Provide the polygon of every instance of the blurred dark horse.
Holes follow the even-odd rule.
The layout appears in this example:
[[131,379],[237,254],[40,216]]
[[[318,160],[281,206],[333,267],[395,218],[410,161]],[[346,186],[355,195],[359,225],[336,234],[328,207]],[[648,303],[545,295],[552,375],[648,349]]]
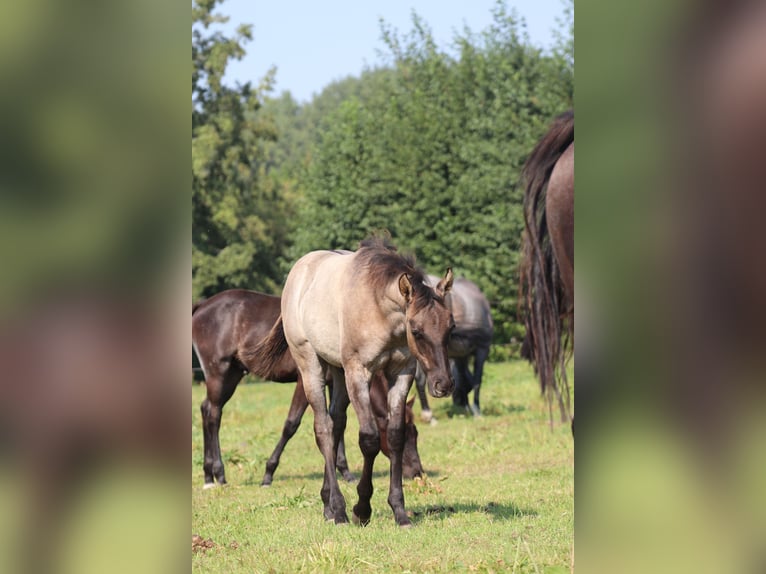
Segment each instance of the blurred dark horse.
[[[434,289],[428,285],[424,275],[411,258],[403,257],[385,240],[374,238],[361,243],[359,251],[313,251],[297,261],[288,275],[282,297],[281,318],[268,337],[253,353],[262,373],[267,373],[288,352],[293,355],[303,378],[304,389],[313,410],[316,442],[325,459],[324,479],[321,491],[325,518],[340,523],[348,522],[345,500],[337,482],[335,463],[338,444],[345,430],[349,401],[353,404],[359,423],[359,442],[364,458],[363,472],[357,487],[358,502],[353,509],[353,520],[366,525],[371,517],[372,475],[374,461],[380,449],[379,431],[371,408],[370,385],[374,372],[383,371],[388,381],[388,441],[391,448],[389,503],[398,526],[410,526],[411,522],[405,510],[402,483],[402,456],[404,443],[405,405],[418,361],[423,365],[430,393],[436,397],[449,396],[454,385],[449,371],[447,345],[454,322],[443,298],[453,285],[451,269]],[[324,389],[328,369],[333,375],[333,397],[328,411]]]
[[[226,482],[219,441],[219,432],[223,407],[233,394],[240,380],[253,367],[243,352],[263,340],[280,316],[280,297],[244,290],[227,290],[193,306],[192,327],[193,346],[205,373],[207,396],[201,406],[205,455],[204,463],[205,487],[213,487],[216,481],[222,485]],[[265,378],[275,382],[297,382],[281,438],[267,463],[262,485],[270,485],[285,445],[297,430],[308,404],[296,365],[288,352],[271,369]],[[408,410],[404,456],[404,474],[408,479],[420,475],[423,471],[417,450],[417,431],[410,406]],[[379,427],[384,455],[391,456],[386,439],[386,382],[384,377],[376,376],[373,380],[374,394],[373,407]],[[337,468],[346,480],[353,481],[354,477],[349,471],[342,440],[338,452]]]
[[[451,334],[448,349],[453,377],[455,381],[455,389],[453,393],[453,405],[471,410],[474,415],[480,415],[479,393],[482,380],[484,364],[488,358],[493,334],[493,323],[489,302],[476,284],[465,278],[459,278],[454,281],[452,289],[445,298],[448,306],[452,313],[455,324],[455,328]],[[428,423],[432,417],[425,390],[425,377],[420,367],[416,374],[416,383],[422,411],[421,418]],[[433,286],[438,284],[439,278],[429,274],[428,281]],[[469,405],[468,394],[473,390],[473,404]],[[473,374],[469,369],[469,361],[473,358]]]
[[[82,496],[101,483],[101,470],[114,464],[124,473],[123,463],[135,464],[137,469],[168,470],[183,478],[188,460],[188,411],[184,403],[188,396],[188,343],[177,344],[177,334],[188,328],[188,310],[182,317],[173,293],[166,299],[147,301],[89,291],[85,293],[66,292],[51,300],[35,301],[35,307],[5,313],[0,324],[0,363],[3,375],[0,379],[0,463],[14,480],[3,483],[19,490],[6,493],[6,499],[14,502],[2,509],[10,527],[4,534],[6,550],[20,553],[17,571],[39,574],[61,571],[61,558],[71,556],[64,545],[71,515],[82,511]],[[2,562],[14,564],[6,555]]]
[[572,354],[574,329],[574,113],[570,110],[556,117],[548,131],[538,143],[527,160],[522,173],[525,184],[524,206],[525,228],[520,276],[521,303],[523,307],[527,330],[526,349],[539,377],[542,390],[552,411],[554,401],[558,402],[562,423],[570,420],[570,395],[565,363]]

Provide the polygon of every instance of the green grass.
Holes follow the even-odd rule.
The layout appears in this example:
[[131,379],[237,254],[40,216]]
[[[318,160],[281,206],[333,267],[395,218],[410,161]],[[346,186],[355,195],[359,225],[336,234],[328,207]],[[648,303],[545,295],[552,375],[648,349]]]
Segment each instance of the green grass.
[[[205,387],[194,385],[192,396],[193,422],[192,445],[192,533],[214,540],[215,547],[192,555],[194,572],[429,572],[452,571],[477,572],[568,572],[573,561],[574,447],[568,425],[549,426],[547,409],[531,370],[523,361],[487,365],[482,390],[483,417],[476,419],[451,413],[451,399],[430,400],[439,422],[435,427],[418,422],[420,455],[428,476],[422,481],[404,481],[406,509],[413,513],[413,529],[398,529],[388,504],[388,461],[382,454],[376,459],[372,519],[366,528],[324,522],[320,492],[323,462],[313,438],[310,409],[294,439],[287,446],[270,488],[260,487],[265,462],[278,440],[293,390],[293,384],[242,384],[224,410],[221,443],[229,486],[203,491],[202,436],[199,409]],[[352,471],[360,475],[362,458],[357,445],[356,417],[350,413],[347,431],[347,454]],[[349,511],[356,501],[355,484],[340,483]]]

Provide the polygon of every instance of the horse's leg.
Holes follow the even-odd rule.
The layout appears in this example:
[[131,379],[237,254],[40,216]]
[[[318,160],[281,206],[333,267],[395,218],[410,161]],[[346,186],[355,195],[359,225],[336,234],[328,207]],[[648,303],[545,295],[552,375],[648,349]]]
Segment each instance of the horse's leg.
[[[354,475],[350,472],[345,452],[345,433],[341,437],[337,448],[336,457],[336,468],[347,482],[354,482],[356,479]],[[328,381],[328,387],[330,391],[330,399],[332,396],[332,380]]]
[[474,394],[473,401],[473,413],[476,417],[481,415],[479,397],[483,374],[483,367],[489,355],[489,347],[481,347],[476,349],[474,357],[473,390]]
[[273,475],[279,463],[281,455],[288,441],[293,437],[300,425],[303,416],[309,404],[305,394],[300,376],[295,388],[287,418],[284,425],[281,437],[273,452],[268,460],[266,464],[266,470],[261,485],[264,486],[270,486],[273,480]]
[[451,359],[452,374],[455,381],[455,388],[453,392],[453,405],[463,408],[467,411],[471,411],[469,404],[468,394],[472,388],[472,378],[468,369],[468,361],[467,357],[459,357]]
[[364,458],[362,474],[357,485],[358,501],[353,508],[352,518],[356,524],[366,525],[370,522],[371,511],[370,499],[373,493],[372,474],[375,459],[380,450],[380,433],[372,409],[370,395],[370,382],[372,375],[369,370],[360,365],[346,365],[346,377],[348,394],[357,416],[359,423],[359,446]]
[[426,377],[418,363],[415,376],[416,388],[421,408],[421,421],[432,424],[436,424],[436,419],[434,418],[428,402],[426,388]]
[[243,375],[242,370],[236,365],[229,363],[228,367],[223,372],[207,370],[208,376],[206,382],[207,396],[201,405],[204,447],[204,460],[203,467],[205,479],[204,489],[215,486],[215,480],[220,484],[226,484],[223,462],[221,456],[219,440],[219,433],[223,407],[233,394]]
[[405,425],[406,401],[412,382],[412,374],[400,374],[389,379],[390,389],[388,395],[388,416],[387,439],[391,453],[390,462],[390,482],[388,502],[394,513],[395,520],[398,525],[404,527],[411,527],[411,521],[406,515],[402,482],[403,464],[403,454],[405,439]]
[[354,482],[356,478],[349,468],[345,452],[345,433],[340,439],[337,450],[336,459],[336,470],[341,473],[342,477],[348,482]]
[[349,403],[349,398],[346,388],[343,370],[339,368],[333,368],[333,386],[332,397],[330,405],[330,414],[333,421],[333,440],[335,468],[340,471],[344,478],[349,474],[348,465],[345,454],[344,435],[347,422],[347,411]]
[[333,436],[333,421],[327,407],[325,392],[325,381],[322,364],[316,355],[311,355],[299,363],[299,367],[303,380],[304,391],[314,413],[314,429],[316,443],[325,460],[324,477],[323,484],[320,492],[324,506],[324,515],[327,520],[334,520],[336,524],[347,523],[346,504],[338,484],[335,469],[335,448]]

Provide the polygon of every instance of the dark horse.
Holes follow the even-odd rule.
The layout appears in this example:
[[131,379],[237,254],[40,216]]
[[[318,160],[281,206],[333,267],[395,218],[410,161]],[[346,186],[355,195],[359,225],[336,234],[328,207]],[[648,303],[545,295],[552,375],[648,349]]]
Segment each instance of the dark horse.
[[[219,441],[219,432],[223,407],[233,394],[240,380],[254,366],[246,357],[245,351],[253,347],[264,338],[280,316],[280,297],[244,290],[227,290],[193,306],[192,327],[193,346],[205,373],[207,396],[201,406],[205,456],[204,460],[205,488],[213,487],[216,481],[221,484],[226,483]],[[275,382],[300,382],[296,386],[281,438],[267,463],[262,485],[270,485],[285,445],[297,430],[308,404],[296,365],[288,352],[273,366],[265,378]],[[404,457],[404,475],[410,478],[420,475],[423,471],[417,450],[417,431],[410,406],[408,411]],[[381,375],[373,379],[374,394],[373,407],[379,427],[384,455],[391,456],[386,440],[386,381]],[[349,470],[341,441],[337,463],[337,467],[346,480],[355,480]]]
[[565,365],[572,353],[574,329],[574,112],[568,111],[555,118],[549,130],[538,143],[527,160],[522,173],[525,184],[524,206],[525,230],[520,276],[521,302],[524,308],[527,331],[526,349],[539,377],[542,391],[552,410],[554,401],[558,401],[562,422],[570,420],[570,395]]
[[[348,522],[345,500],[339,488],[335,470],[336,449],[345,429],[348,403],[352,403],[359,422],[359,444],[364,457],[363,471],[357,487],[359,498],[353,509],[354,521],[366,525],[371,517],[372,475],[374,461],[380,449],[379,433],[371,407],[370,386],[373,373],[382,370],[388,381],[388,442],[391,449],[389,503],[398,526],[412,525],[405,511],[402,484],[402,455],[404,443],[405,402],[413,380],[417,360],[424,366],[430,393],[436,397],[449,396],[454,385],[449,371],[447,345],[454,322],[444,299],[452,284],[452,273],[450,268],[435,289],[429,286],[422,271],[415,267],[414,261],[397,253],[386,241],[376,238],[364,241],[357,252],[313,251],[297,261],[288,275],[282,295],[282,316],[266,340],[253,351],[262,372],[266,372],[288,352],[292,353],[303,378],[304,389],[313,410],[316,442],[325,459],[324,479],[321,491],[325,518],[340,523]],[[333,376],[333,398],[328,412],[324,388],[328,368]]]
[[[453,404],[459,407],[471,410],[474,415],[480,415],[479,393],[482,380],[484,364],[488,358],[493,334],[493,322],[489,302],[476,284],[465,278],[459,278],[454,281],[452,289],[445,298],[448,306],[453,315],[455,326],[450,338],[448,349],[455,386],[453,394]],[[424,421],[429,422],[432,418],[425,390],[425,377],[421,368],[417,368],[416,383],[422,411],[421,415]],[[439,278],[429,275],[428,280],[433,287],[438,284]],[[469,405],[468,394],[473,391],[473,404]],[[473,374],[469,369],[469,362],[473,357]]]

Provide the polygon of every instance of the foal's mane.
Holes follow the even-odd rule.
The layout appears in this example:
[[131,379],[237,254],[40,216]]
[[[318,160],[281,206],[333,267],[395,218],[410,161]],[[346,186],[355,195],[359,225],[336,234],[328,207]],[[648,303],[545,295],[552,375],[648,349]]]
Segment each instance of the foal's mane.
[[414,256],[410,254],[401,254],[388,238],[374,236],[360,242],[360,246],[355,256],[354,271],[380,298],[391,283],[397,280],[403,274],[407,274],[409,277],[417,307],[420,308],[442,299],[435,291],[428,286],[424,272],[417,267]]

